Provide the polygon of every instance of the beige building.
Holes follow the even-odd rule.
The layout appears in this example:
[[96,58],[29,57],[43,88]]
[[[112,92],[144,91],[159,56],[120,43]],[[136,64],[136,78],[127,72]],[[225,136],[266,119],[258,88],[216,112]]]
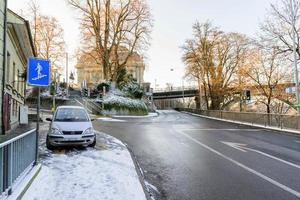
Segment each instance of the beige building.
[[6,131],[12,129],[19,124],[20,116],[20,107],[25,104],[26,75],[27,61],[29,57],[34,57],[35,55],[34,48],[31,36],[30,29],[28,21],[27,21],[10,10],[7,10],[7,31],[6,54],[6,63],[4,81],[5,79],[3,110],[4,108],[4,123]]
[[[104,81],[103,76],[103,69],[101,68],[101,64],[95,62],[95,60],[93,57],[86,55],[81,55],[77,61],[77,65],[75,66],[77,70],[77,80],[79,85],[85,85],[90,88],[92,88]],[[131,74],[132,74],[133,78],[135,78],[140,85],[142,85],[144,81],[144,75],[145,65],[143,61],[143,59],[139,54],[135,53],[128,59],[126,66],[127,72]],[[120,59],[122,59],[122,56],[120,56]]]

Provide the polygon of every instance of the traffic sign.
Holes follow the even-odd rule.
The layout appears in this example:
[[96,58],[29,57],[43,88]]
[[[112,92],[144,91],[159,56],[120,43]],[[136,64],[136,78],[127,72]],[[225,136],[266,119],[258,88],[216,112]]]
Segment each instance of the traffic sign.
[[294,87],[287,87],[285,90],[286,93],[296,93],[296,88]]
[[28,59],[27,72],[27,83],[28,85],[37,86],[49,86],[50,82],[50,64],[49,60],[47,60],[36,58],[30,58]]

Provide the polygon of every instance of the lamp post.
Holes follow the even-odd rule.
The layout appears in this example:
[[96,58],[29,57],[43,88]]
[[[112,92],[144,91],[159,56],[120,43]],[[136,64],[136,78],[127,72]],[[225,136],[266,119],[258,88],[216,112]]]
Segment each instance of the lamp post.
[[[296,43],[296,36],[295,29],[296,17],[294,1],[292,0],[290,0],[291,11],[292,19],[292,29],[293,47],[294,65],[295,76],[295,80],[296,98],[297,102],[295,103],[299,104],[300,102],[300,98],[299,93],[300,93],[299,88],[299,81],[297,64],[297,60]],[[300,115],[300,109],[299,105],[297,107],[298,115]]]
[[[172,101],[170,97],[169,101],[169,105],[171,109],[172,107]],[[173,89],[173,87],[171,83],[170,90],[170,96],[171,94],[171,93]],[[171,68],[170,71],[173,72],[174,72],[174,68]]]
[[184,76],[182,79],[182,91],[183,103],[183,107],[185,107],[185,101],[184,97],[185,99],[184,94]]
[[66,53],[66,95],[68,98],[68,92],[69,94],[68,89],[69,86],[68,81],[68,77],[69,79],[68,72],[68,53]]
[[56,75],[57,71],[58,70],[54,69],[54,82],[53,95],[52,110],[53,114],[55,111],[55,102],[56,88]]

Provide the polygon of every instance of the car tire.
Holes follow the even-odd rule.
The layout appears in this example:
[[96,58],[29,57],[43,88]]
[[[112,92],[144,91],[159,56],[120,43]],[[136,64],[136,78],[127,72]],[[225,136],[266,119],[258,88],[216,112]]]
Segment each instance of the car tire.
[[46,139],[46,145],[47,149],[52,150],[54,150],[54,146],[50,144],[48,137]]
[[87,146],[91,147],[95,147],[96,143],[96,138],[95,136],[93,143],[92,143],[89,145]]

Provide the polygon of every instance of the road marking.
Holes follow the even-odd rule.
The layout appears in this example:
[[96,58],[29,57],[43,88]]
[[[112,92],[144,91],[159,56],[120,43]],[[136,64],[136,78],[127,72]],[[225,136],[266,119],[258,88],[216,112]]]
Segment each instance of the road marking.
[[242,168],[251,173],[280,188],[294,195],[299,198],[300,198],[300,192],[299,192],[288,187],[258,172],[235,160],[229,157],[210,147],[204,144],[190,136],[181,131],[177,130],[174,129],[174,130],[187,138],[193,141],[201,146],[214,153],[231,162]]
[[196,130],[202,131],[200,130],[207,131],[261,131],[265,129],[181,129],[181,131],[198,131]]
[[258,150],[253,149],[245,146],[247,146],[247,144],[243,144],[230,142],[219,141],[231,147],[244,152],[248,152],[246,150],[258,153],[259,154],[260,154],[273,159],[281,162],[296,168],[300,169],[300,166],[285,160],[279,158],[263,152]]
[[295,140],[295,142],[300,143],[300,141]]
[[247,144],[243,144],[237,143],[229,142],[219,141],[231,147],[241,151],[244,152],[248,152],[241,147],[247,146],[245,145]]

